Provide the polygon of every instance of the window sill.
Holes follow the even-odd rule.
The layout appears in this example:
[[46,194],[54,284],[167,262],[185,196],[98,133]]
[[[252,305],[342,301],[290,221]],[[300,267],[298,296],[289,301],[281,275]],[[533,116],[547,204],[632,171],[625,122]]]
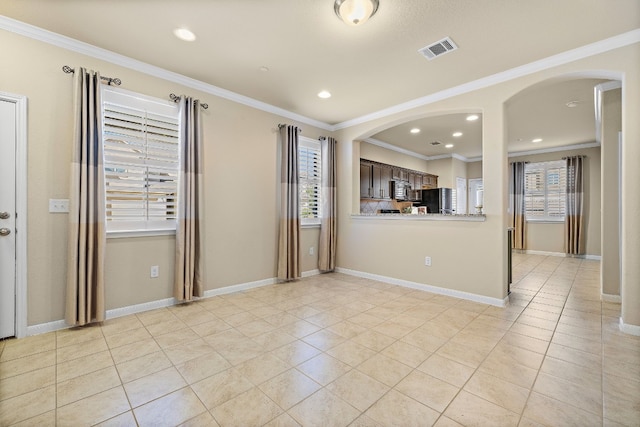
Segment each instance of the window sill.
[[564,219],[558,220],[553,220],[545,219],[537,220],[527,219],[526,221],[527,223],[538,224],[564,224],[565,220]]
[[146,237],[168,235],[176,235],[176,229],[142,229],[140,230],[119,230],[107,231],[106,235],[107,239],[118,238],[125,238]]
[[314,223],[310,224],[301,224],[301,228],[303,229],[320,228],[320,223]]

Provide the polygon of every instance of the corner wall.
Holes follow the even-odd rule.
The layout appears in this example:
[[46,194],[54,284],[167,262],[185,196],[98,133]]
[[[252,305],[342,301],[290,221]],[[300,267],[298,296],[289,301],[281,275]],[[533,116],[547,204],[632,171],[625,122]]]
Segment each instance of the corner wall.
[[[209,110],[203,110],[205,202],[205,290],[275,278],[276,274],[278,211],[276,200],[279,184],[277,124],[282,123],[299,124],[305,137],[332,136],[332,133],[186,87],[9,32],[0,30],[0,44],[5,60],[0,68],[0,90],[28,96],[28,257],[27,322],[29,326],[55,322],[64,318],[65,285],[66,280],[67,214],[48,213],[48,198],[69,198],[69,175],[73,117],[72,118],[73,77],[60,71],[63,65],[99,70],[102,75],[121,78],[124,89],[167,100],[170,93],[189,94],[209,104]],[[106,260],[106,307],[110,310],[172,297],[174,236],[108,238]],[[302,271],[317,270],[318,228],[303,228],[302,233]],[[152,280],[149,276],[150,265],[159,265],[160,277]],[[315,246],[314,256],[307,255],[309,246]]]

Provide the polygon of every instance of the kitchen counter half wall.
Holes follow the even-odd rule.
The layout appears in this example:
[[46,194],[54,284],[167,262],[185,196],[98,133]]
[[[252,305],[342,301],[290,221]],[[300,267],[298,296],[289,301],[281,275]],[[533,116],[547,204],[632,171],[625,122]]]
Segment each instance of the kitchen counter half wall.
[[410,214],[352,214],[351,218],[355,220],[398,220],[421,221],[457,221],[478,222],[482,222],[486,221],[486,216],[483,214],[455,215],[433,214],[424,214],[420,215]]

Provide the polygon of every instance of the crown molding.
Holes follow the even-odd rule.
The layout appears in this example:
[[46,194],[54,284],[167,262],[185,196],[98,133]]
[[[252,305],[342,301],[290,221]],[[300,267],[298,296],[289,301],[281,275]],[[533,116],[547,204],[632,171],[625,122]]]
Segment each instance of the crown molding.
[[427,156],[408,150],[388,143],[372,138],[368,138],[363,141],[374,145],[403,154],[407,155],[423,160],[429,160],[431,159]]
[[333,131],[332,125],[277,107],[255,99],[164,69],[102,48],[28,24],[0,15],[0,29],[11,32],[78,53],[172,82],[247,106],[329,131]]
[[474,91],[552,68],[592,56],[640,42],[640,28],[587,45],[551,56],[540,60],[504,71],[438,92],[368,114],[357,118],[339,123],[333,126],[333,131],[347,128],[370,121],[379,119],[415,108],[431,104],[442,100]]
[[484,88],[605,52],[640,42],[640,28],[606,39],[498,73],[403,103],[346,121],[333,125],[310,118],[234,92],[181,75],[87,43],[0,15],[0,29],[11,32],[114,64],[169,81],[225,99],[328,131],[333,132],[370,121],[378,119]]
[[508,153],[508,158],[530,155],[558,152],[599,147],[602,145],[598,142],[589,142],[591,143],[586,143],[546,148],[536,150],[532,150],[519,152],[514,152]]

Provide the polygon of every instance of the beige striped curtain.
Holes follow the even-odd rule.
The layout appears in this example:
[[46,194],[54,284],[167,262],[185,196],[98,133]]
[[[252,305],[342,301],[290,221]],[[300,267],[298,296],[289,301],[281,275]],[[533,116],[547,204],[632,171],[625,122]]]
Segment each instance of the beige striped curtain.
[[196,297],[204,296],[202,267],[203,257],[203,243],[202,226],[204,208],[202,165],[203,158],[200,102],[194,98],[182,96],[180,100],[181,124],[180,168],[178,200],[178,218],[176,232],[175,272],[174,289],[174,297],[181,301],[189,301]]
[[74,135],[72,153],[68,231],[67,276],[65,318],[69,325],[78,326],[105,320],[104,283],[104,262],[106,242],[105,221],[105,197],[101,116],[100,73],[80,68],[74,72]]
[[566,201],[565,224],[565,250],[567,254],[581,255],[585,254],[584,205],[584,156],[566,157]]
[[510,202],[510,225],[513,229],[512,249],[517,249],[524,250],[526,243],[526,229],[525,206],[525,170],[526,162],[512,162],[510,165],[509,184]]
[[277,275],[278,279],[288,281],[297,279],[301,277],[300,268],[300,226],[299,203],[298,138],[299,127],[289,125],[280,125],[281,157],[281,180],[280,203],[279,238],[278,263]]
[[336,260],[336,240],[337,236],[336,229],[336,145],[337,141],[331,137],[321,138],[321,210],[320,214],[321,218],[321,223],[318,254],[318,267],[320,271],[327,272],[335,270]]

